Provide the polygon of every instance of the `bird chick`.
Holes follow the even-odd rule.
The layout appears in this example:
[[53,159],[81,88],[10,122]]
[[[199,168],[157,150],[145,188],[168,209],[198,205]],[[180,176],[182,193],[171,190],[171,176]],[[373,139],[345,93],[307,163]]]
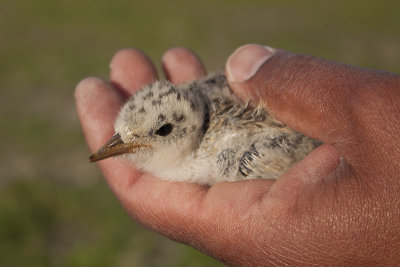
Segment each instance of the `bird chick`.
[[257,178],[276,179],[295,163],[304,157],[320,143],[297,132],[271,117],[267,110],[260,105],[254,108],[247,103],[242,103],[230,90],[225,75],[216,73],[196,81],[176,86],[168,82],[156,82],[141,89],[123,106],[115,122],[115,135],[106,144],[90,157],[91,162],[118,155],[131,161],[135,166],[160,178],[172,181],[191,182],[208,185],[223,181],[232,181]]

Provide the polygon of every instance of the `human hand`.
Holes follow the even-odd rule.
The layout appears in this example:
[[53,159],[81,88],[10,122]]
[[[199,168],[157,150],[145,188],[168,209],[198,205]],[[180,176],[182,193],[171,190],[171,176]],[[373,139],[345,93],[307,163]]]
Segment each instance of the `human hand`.
[[[400,238],[399,154],[400,142],[395,139],[400,127],[399,105],[400,101],[400,78],[394,74],[360,69],[279,50],[269,50],[256,45],[250,45],[238,49],[229,60],[227,66],[227,75],[234,91],[243,98],[262,99],[276,118],[296,129],[325,143],[296,165],[276,181],[258,180],[219,183],[209,188],[194,184],[166,182],[139,172],[128,163],[112,158],[99,163],[108,183],[130,215],[142,224],[175,240],[191,245],[228,264],[241,265],[332,265],[399,264]],[[114,119],[125,97],[133,93],[139,88],[157,78],[153,65],[143,54],[135,50],[124,50],[116,54],[111,64],[111,81],[113,85],[95,78],[87,78],[76,87],[77,108],[87,142],[92,152],[112,136]],[[163,66],[169,79],[176,84],[203,76],[204,70],[199,60],[186,49],[178,48],[168,51],[163,58]],[[255,74],[248,79],[248,72]]]

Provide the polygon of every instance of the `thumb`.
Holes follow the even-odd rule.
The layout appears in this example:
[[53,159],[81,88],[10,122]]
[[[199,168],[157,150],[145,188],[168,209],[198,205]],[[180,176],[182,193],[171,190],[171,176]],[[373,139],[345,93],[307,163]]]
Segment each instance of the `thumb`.
[[342,139],[348,135],[351,120],[348,99],[348,92],[347,88],[357,81],[365,81],[365,76],[360,69],[304,55],[300,55],[277,49],[253,44],[239,47],[229,58],[226,67],[227,78],[235,94],[244,99],[250,99],[256,102],[263,101],[274,117],[295,129],[309,136],[320,140],[326,143],[336,143],[338,138]]

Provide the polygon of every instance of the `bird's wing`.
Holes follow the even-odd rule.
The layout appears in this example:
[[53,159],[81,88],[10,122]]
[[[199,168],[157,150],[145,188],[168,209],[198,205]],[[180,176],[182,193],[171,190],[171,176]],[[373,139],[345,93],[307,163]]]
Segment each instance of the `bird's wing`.
[[239,159],[238,174],[242,179],[265,178],[270,179],[274,179],[278,178],[281,174],[289,168],[293,162],[293,159],[289,157],[280,151],[269,151],[261,148],[257,150],[254,144],[252,144],[249,149],[245,151]]

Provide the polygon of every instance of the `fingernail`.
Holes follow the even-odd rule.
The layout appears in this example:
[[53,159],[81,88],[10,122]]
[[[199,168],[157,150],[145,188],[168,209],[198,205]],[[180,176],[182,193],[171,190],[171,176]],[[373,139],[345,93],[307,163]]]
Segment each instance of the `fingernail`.
[[240,47],[236,50],[234,52],[228,59],[226,67],[227,75],[228,80],[232,82],[243,82],[251,78],[268,59],[272,57],[276,53],[275,49],[269,47],[256,44],[249,44]]

